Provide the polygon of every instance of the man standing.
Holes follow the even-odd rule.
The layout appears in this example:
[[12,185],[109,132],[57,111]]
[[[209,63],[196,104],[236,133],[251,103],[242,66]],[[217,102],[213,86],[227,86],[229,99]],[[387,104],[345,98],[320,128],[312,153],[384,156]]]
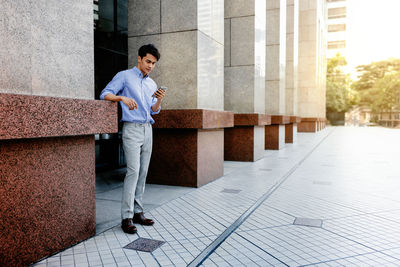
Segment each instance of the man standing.
[[133,234],[137,232],[134,222],[143,225],[153,225],[154,221],[145,217],[143,211],[143,196],[145,185],[152,149],[152,125],[154,121],[151,115],[159,113],[161,108],[161,102],[165,94],[165,90],[157,89],[156,83],[148,76],[155,66],[160,57],[160,53],[155,46],[150,43],[139,48],[136,67],[117,73],[100,94],[100,99],[120,102],[122,110],[123,131],[122,135],[123,147],[127,164],[127,172],[124,180],[124,184],[121,209],[121,214],[122,220],[121,227],[125,233]]

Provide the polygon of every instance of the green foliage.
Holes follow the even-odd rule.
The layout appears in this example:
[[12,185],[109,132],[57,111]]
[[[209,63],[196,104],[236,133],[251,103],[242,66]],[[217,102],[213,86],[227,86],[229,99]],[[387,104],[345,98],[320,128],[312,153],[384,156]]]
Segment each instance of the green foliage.
[[338,54],[333,58],[329,59],[327,65],[327,73],[326,96],[326,108],[327,112],[345,112],[358,102],[358,94],[353,90],[350,87],[351,80],[349,75],[344,73],[342,69],[347,63],[344,57]]
[[352,85],[353,89],[359,92],[361,105],[370,107],[374,113],[375,112],[389,111],[393,109],[400,109],[400,59],[389,59],[365,65],[361,65],[357,67],[357,71],[360,73],[359,80]]

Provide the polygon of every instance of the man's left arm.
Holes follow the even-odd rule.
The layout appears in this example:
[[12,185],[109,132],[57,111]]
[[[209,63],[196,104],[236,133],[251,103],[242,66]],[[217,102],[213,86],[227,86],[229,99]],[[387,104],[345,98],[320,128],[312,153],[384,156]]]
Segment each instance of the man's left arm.
[[158,89],[154,94],[154,96],[157,98],[153,100],[153,104],[151,108],[151,114],[157,114],[159,113],[161,109],[161,105],[162,99],[163,99],[165,95],[165,91],[161,89]]

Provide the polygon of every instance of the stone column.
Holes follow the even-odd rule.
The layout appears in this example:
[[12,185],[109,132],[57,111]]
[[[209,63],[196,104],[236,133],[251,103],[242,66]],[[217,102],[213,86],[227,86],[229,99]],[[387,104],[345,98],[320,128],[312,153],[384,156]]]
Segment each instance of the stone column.
[[299,28],[298,24],[299,16],[299,0],[288,0],[287,3],[286,46],[286,80],[285,87],[286,85],[285,97],[286,101],[285,106],[286,110],[286,114],[291,116],[290,123],[285,125],[285,143],[292,143],[296,142],[297,138],[297,124],[300,120],[296,117],[298,113],[297,99],[298,81],[297,73],[298,61],[298,32]]
[[69,1],[1,1],[0,18],[0,105],[0,216],[1,220],[0,235],[0,266],[24,266],[57,252],[88,238],[95,234],[96,224],[95,199],[95,147],[94,134],[117,132],[117,104],[108,102],[94,100],[93,3],[89,1],[73,0]]
[[[266,82],[265,109],[267,113],[272,115],[272,126],[265,126],[265,149],[278,149],[283,147],[285,138],[285,128],[284,124],[273,124],[280,122],[288,122],[288,117],[282,120],[278,117],[274,120],[274,116],[281,116],[286,114],[285,105],[285,83],[286,61],[286,4],[287,6],[286,0],[267,0],[266,11],[267,15],[266,22]],[[267,140],[272,138],[274,140]]]
[[[154,141],[153,156],[149,169],[148,182],[192,186],[199,186],[223,175],[223,128],[227,126],[233,126],[233,114],[227,117],[224,111],[224,72],[224,0],[218,0],[207,1],[201,0],[173,0],[163,1],[159,0],[139,1],[129,1],[128,45],[129,53],[129,65],[134,67],[137,63],[137,50],[142,44],[152,43],[159,47],[161,58],[151,75],[157,84],[168,86],[167,95],[163,103],[161,114],[155,117]],[[198,164],[192,165],[187,162],[196,162],[201,157],[199,150],[211,147],[204,144],[212,136],[213,147],[219,149],[220,153],[209,153],[209,159],[213,160],[216,164],[201,166],[207,169],[200,170]],[[168,119],[167,113],[183,123],[175,123],[175,130],[163,121]],[[175,157],[182,159],[179,164],[165,166],[161,162]],[[167,137],[173,132],[179,132],[180,138],[174,140],[170,138],[168,143],[159,141]],[[213,119],[215,128],[203,129],[202,120],[208,121]],[[198,141],[196,146],[180,146],[191,141],[192,137]],[[187,117],[200,120],[193,124],[186,122]],[[194,135],[187,125],[196,125]],[[183,149],[187,152],[186,157],[182,158]],[[194,116],[198,110],[202,115]],[[168,177],[167,173],[175,173]],[[201,178],[198,172],[202,172]],[[163,165],[166,170],[159,166]],[[220,121],[225,119],[229,121]]]
[[318,122],[319,118],[325,119],[325,103],[326,81],[326,16],[327,18],[325,1],[317,0],[306,0],[304,1],[299,1],[299,52],[298,75],[298,106],[299,114],[302,118],[302,122],[299,125],[298,129],[301,133],[302,131],[313,132],[318,131]]
[[264,153],[264,124],[270,122],[265,114],[265,52],[266,0],[241,0],[237,1],[225,1],[225,110],[233,111],[235,115],[234,123],[236,127],[225,130],[225,160],[255,161],[262,157]]

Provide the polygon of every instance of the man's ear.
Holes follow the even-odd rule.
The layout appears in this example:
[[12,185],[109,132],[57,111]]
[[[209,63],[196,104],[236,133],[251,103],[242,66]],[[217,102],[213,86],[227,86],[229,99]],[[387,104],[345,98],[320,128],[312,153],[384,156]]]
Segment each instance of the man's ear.
[[139,56],[137,56],[138,63],[139,62],[141,61],[141,57]]

